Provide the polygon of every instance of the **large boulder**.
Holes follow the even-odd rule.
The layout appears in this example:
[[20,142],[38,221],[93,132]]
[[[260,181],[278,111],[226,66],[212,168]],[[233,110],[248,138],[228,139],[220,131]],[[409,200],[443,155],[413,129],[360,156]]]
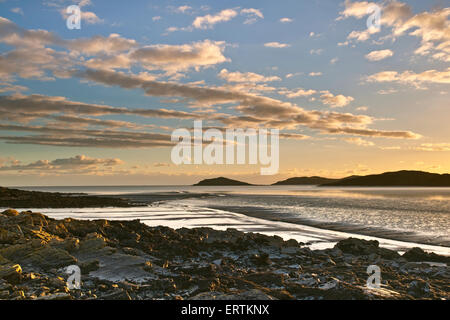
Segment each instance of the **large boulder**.
[[434,253],[428,253],[426,252],[422,249],[418,247],[415,247],[411,249],[404,253],[402,257],[411,262],[436,262],[449,263],[450,261],[450,257],[441,256]]
[[369,240],[371,241],[361,239],[353,238],[349,238],[344,240],[339,241],[334,247],[339,249],[343,252],[359,256],[362,255],[368,255],[375,254],[388,259],[395,259],[401,256],[395,251],[384,248],[379,248],[379,242],[375,240]]
[[64,250],[60,249],[54,248],[38,240],[33,240],[23,244],[19,244],[0,249],[0,255],[9,260],[15,263],[19,263],[24,267],[29,266],[33,268],[39,268],[43,270],[48,270],[54,268],[58,268],[70,265],[76,264],[77,260]]

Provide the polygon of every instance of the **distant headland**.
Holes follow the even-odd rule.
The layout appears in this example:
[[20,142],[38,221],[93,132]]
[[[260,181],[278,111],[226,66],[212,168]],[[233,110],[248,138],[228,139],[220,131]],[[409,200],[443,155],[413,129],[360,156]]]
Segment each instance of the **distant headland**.
[[[351,176],[340,179],[334,179],[315,176],[311,177],[295,177],[273,183],[272,186],[283,185],[303,185],[333,186],[352,186],[375,187],[446,187],[450,187],[450,174],[439,174],[420,171],[412,171],[402,170],[404,171],[388,172],[380,174],[375,174],[363,176]],[[207,179],[201,181],[193,186],[253,186],[253,184],[248,183],[223,177]]]

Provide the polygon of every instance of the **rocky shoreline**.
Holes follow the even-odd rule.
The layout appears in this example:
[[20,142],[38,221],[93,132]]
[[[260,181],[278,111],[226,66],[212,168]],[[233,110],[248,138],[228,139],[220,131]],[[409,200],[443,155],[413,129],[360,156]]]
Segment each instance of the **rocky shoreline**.
[[0,187],[0,207],[33,208],[78,208],[119,207],[129,207],[143,205],[140,203],[130,203],[128,200],[116,197],[108,197],[90,196],[82,194],[57,193],[30,191]]
[[[149,227],[137,221],[82,221],[73,219],[55,220],[38,213],[7,210],[0,214],[0,299],[25,299],[48,300],[71,299],[138,299],[194,300],[226,299],[230,300],[293,299],[450,299],[450,274],[448,266],[450,258],[427,253],[416,247],[402,255],[394,251],[379,247],[378,242],[351,238],[341,241],[332,249],[314,251],[294,240],[284,241],[281,237],[242,232],[232,229],[217,231],[209,228],[183,229],[174,230],[166,227]],[[366,286],[368,265],[377,265],[381,270],[381,289],[371,289]],[[76,265],[81,269],[81,288],[69,290],[67,282],[67,266]]]

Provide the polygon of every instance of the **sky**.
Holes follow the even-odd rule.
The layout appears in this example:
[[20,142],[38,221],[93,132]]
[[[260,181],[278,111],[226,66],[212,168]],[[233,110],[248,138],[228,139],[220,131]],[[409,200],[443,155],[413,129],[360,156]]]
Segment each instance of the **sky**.
[[[192,184],[202,179],[223,176],[255,183],[270,183],[293,176],[312,176],[341,177],[401,170],[419,170],[441,173],[450,173],[450,2],[441,0],[423,1],[338,1],[334,0],[176,1],[45,0],[41,1],[0,0],[0,186],[58,185],[169,185]],[[192,129],[195,120],[202,120],[204,127],[222,128],[263,128],[280,130],[280,166],[277,175],[260,175],[260,165],[174,164],[171,160],[171,133],[178,128]],[[73,12],[66,12],[70,5],[78,5],[81,15],[80,28],[69,28]]]

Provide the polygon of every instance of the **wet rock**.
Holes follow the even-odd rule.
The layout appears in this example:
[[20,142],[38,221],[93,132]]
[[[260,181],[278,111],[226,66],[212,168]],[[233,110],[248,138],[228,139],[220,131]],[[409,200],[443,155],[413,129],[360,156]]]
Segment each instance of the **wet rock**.
[[132,300],[129,294],[126,290],[122,289],[116,289],[112,292],[108,293],[101,296],[100,297],[101,300]]
[[339,279],[334,278],[334,279],[323,284],[319,285],[319,289],[324,290],[337,289],[339,287],[339,283],[340,283]]
[[70,294],[66,293],[53,293],[55,294],[51,294],[42,296],[36,298],[36,300],[72,300],[72,298]]
[[9,209],[2,212],[2,214],[6,216],[12,217],[14,216],[18,216],[19,214],[19,212],[17,210]]
[[283,286],[284,276],[280,274],[277,274],[269,272],[264,272],[266,273],[256,273],[245,276],[245,279],[256,283],[265,286],[275,286],[279,287]]
[[20,234],[12,232],[11,231],[0,228],[0,244],[13,244],[14,242],[20,238]]
[[58,268],[74,264],[76,264],[77,260],[65,251],[61,249],[53,248],[37,240],[33,240],[24,244],[14,245],[8,247],[0,250],[0,255],[13,262],[21,264],[23,266],[31,265],[44,270],[48,270],[52,268]]
[[0,279],[3,279],[12,284],[16,284],[21,282],[22,276],[22,269],[20,265],[16,264],[17,265],[0,265]]
[[275,298],[257,289],[251,290],[237,293],[227,294],[219,292],[209,292],[201,293],[189,299],[192,300],[275,300]]
[[[311,250],[293,241],[284,241],[279,237],[242,232],[232,229],[220,231],[209,228],[180,229],[176,230],[166,227],[149,227],[137,221],[83,221],[72,219],[56,220],[30,212],[24,212],[17,215],[0,215],[0,269],[5,277],[0,277],[0,298],[15,299],[231,299],[239,300],[258,299],[450,299],[448,266],[439,263],[420,263],[422,259],[430,261],[437,257],[414,250],[401,258],[396,252],[379,247],[378,242],[352,238],[341,241],[332,249],[320,250]],[[82,276],[80,290],[69,290],[65,282],[67,275],[64,266],[72,264],[80,265]],[[378,264],[382,269],[382,289],[368,290],[366,286],[368,264]],[[12,268],[15,264],[21,266],[22,271]]]
[[339,249],[343,252],[358,256],[365,255],[367,256],[372,254],[376,254],[384,258],[391,259],[399,258],[401,256],[397,252],[384,248],[379,248],[379,242],[375,240],[365,240],[354,238],[350,238],[343,240],[339,241],[334,247]]
[[99,269],[100,267],[99,261],[97,260],[91,260],[93,261],[89,261],[81,263],[80,266],[79,265],[82,274],[88,274],[92,271],[95,271]]
[[415,297],[421,297],[429,295],[431,293],[431,289],[429,285],[429,284],[422,280],[415,280],[408,284],[408,293]]
[[402,257],[406,259],[407,261],[416,262],[425,262],[423,261],[435,262],[450,263],[450,257],[441,256],[434,253],[428,253],[423,250],[423,249],[416,247],[411,249],[404,253]]
[[97,233],[91,233],[86,236],[86,239],[80,241],[79,248],[78,252],[88,253],[95,252],[102,249],[107,246],[106,240],[104,237]]
[[256,254],[252,256],[250,258],[252,262],[259,266],[264,266],[269,265],[271,264],[271,260],[269,259],[269,255],[266,253],[262,253],[260,254]]

